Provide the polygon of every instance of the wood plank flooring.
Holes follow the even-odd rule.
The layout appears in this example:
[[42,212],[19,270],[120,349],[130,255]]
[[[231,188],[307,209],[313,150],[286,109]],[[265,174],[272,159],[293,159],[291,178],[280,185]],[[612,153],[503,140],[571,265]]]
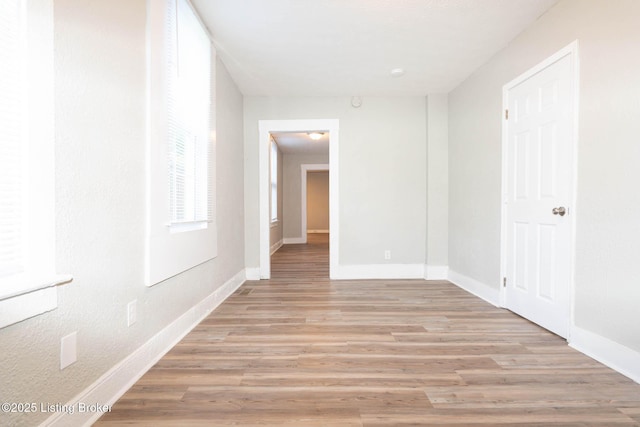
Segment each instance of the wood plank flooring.
[[99,426],[139,425],[160,426],[389,426],[404,425],[427,426],[640,426],[640,385],[568,347],[564,340],[507,311],[492,306],[445,281],[401,280],[329,281],[327,236],[310,235],[309,244],[284,246],[272,257],[272,280],[247,282],[145,374],[98,422]]

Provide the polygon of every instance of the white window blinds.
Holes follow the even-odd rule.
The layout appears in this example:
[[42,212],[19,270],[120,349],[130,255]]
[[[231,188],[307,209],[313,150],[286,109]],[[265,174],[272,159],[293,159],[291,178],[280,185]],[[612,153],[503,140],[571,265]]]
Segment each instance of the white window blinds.
[[167,77],[167,105],[168,127],[167,127],[170,211],[170,223],[174,225],[206,221],[211,219],[211,206],[212,202],[208,186],[209,176],[209,155],[210,76],[211,50],[209,38],[189,4],[186,0],[169,1],[168,16]]
[[60,275],[55,273],[55,194],[53,68],[53,5],[51,0],[28,1],[24,0],[0,0],[0,328],[4,327],[57,308],[57,292],[55,286],[72,280],[71,275]]
[[148,89],[147,192],[147,229],[145,282],[147,286],[152,286],[215,257],[217,253],[217,229],[215,222],[215,53],[208,34],[188,0],[155,0],[147,2],[148,20],[147,44],[148,66]]
[[26,155],[25,115],[26,111],[24,75],[25,54],[24,17],[21,0],[0,0],[0,65],[0,128],[0,279],[22,273],[25,268],[24,242],[25,238],[24,222],[25,203]]

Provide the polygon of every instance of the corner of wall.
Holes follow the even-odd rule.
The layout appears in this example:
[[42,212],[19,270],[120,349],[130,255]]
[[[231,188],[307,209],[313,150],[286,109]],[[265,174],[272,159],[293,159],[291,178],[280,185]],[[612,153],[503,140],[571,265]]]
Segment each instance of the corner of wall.
[[425,264],[424,269],[424,280],[448,280],[449,271],[449,267],[445,265],[431,265]]
[[492,287],[486,284],[451,270],[448,271],[448,280],[457,286],[478,297],[497,307],[500,307],[500,295],[499,290]]
[[246,281],[247,280],[261,280],[260,269],[259,267],[254,267],[256,268],[245,268]]
[[279,249],[283,246],[283,239],[280,239],[280,240],[273,244],[270,248],[270,255],[272,255]]

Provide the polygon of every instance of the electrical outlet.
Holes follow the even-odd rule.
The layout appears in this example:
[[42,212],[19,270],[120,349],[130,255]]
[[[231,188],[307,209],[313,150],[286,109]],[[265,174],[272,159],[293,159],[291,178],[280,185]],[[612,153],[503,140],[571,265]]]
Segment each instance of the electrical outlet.
[[391,258],[391,251],[389,250],[385,250],[384,255],[385,260],[390,260]]
[[132,300],[134,301],[129,302],[127,306],[127,326],[129,327],[136,323],[137,317],[137,312],[136,308],[137,304],[137,300]]
[[60,369],[63,370],[68,366],[76,362],[77,358],[77,331],[66,336],[61,339],[60,352]]

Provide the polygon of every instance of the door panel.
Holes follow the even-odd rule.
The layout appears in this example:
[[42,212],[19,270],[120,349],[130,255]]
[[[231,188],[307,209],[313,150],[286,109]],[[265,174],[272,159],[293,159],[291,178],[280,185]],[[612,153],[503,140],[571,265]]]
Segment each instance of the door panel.
[[508,107],[512,113],[507,123],[506,156],[506,277],[505,302],[507,308],[564,337],[568,332],[570,308],[569,289],[571,253],[571,216],[552,213],[554,208],[563,207],[569,210],[572,194],[573,142],[573,107],[572,64],[570,54],[565,56],[507,91]]

